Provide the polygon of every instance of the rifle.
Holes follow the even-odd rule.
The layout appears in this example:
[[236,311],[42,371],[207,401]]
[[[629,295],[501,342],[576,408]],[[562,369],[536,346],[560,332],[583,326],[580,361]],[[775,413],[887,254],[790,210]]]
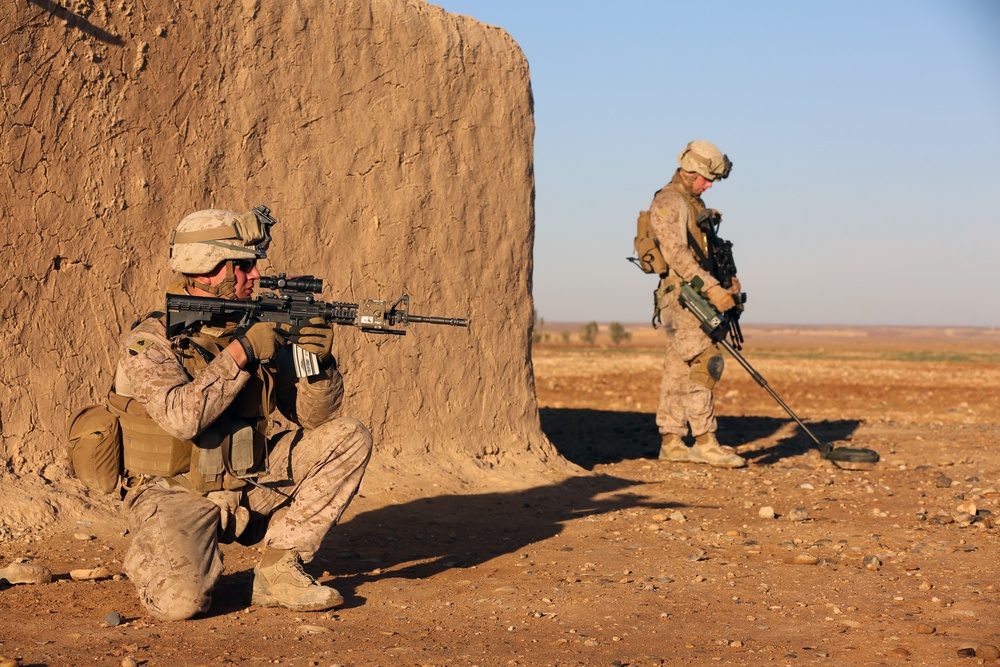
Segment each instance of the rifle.
[[[196,324],[209,321],[215,318],[230,319],[239,318],[239,329],[245,329],[259,321],[275,322],[298,326],[312,318],[320,317],[330,324],[356,327],[366,333],[404,336],[409,323],[423,323],[462,327],[469,327],[469,319],[414,315],[409,312],[409,295],[405,293],[389,306],[385,300],[365,299],[357,303],[327,302],[316,299],[313,295],[322,291],[323,281],[312,276],[288,277],[284,273],[273,276],[261,277],[258,283],[261,288],[276,291],[263,293],[252,299],[238,300],[170,294],[166,296],[166,325],[168,338],[173,338]],[[294,356],[297,374],[301,377],[316,375],[319,371],[315,356],[296,348]]]
[[768,384],[766,380],[756,371],[738,351],[739,347],[726,339],[730,324],[729,313],[735,308],[720,314],[714,307],[700,292],[703,285],[701,278],[696,276],[689,282],[681,283],[679,302],[700,321],[702,331],[715,342],[723,346],[743,367],[759,385],[767,391],[772,397],[819,447],[820,457],[834,462],[859,463],[875,463],[879,461],[879,454],[873,450],[863,448],[841,447],[835,448],[828,443],[821,442],[805,425]]
[[[700,266],[718,280],[722,287],[728,289],[732,287],[737,271],[732,250],[732,243],[719,237],[717,232],[721,222],[721,214],[713,209],[706,209],[699,214],[696,224],[706,235],[708,253],[703,255],[699,244],[692,238],[689,230],[689,246],[693,251]],[[736,350],[741,349],[743,340],[739,320],[746,298],[746,293],[735,295],[736,307],[725,313],[725,329],[722,335],[723,337],[728,333]]]

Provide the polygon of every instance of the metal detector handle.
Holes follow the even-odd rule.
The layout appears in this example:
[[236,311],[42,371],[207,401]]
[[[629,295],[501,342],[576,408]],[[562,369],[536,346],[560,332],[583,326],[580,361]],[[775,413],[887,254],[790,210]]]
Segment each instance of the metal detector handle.
[[822,443],[806,426],[797,416],[769,386],[767,382],[746,360],[738,350],[725,338],[718,342],[736,359],[758,384],[768,392],[775,400],[793,419],[803,430],[819,447],[822,452],[831,451],[832,447],[829,443]]
[[768,385],[766,381],[746,360],[737,349],[726,337],[727,330],[723,327],[725,320],[708,300],[699,294],[698,290],[703,283],[697,276],[688,283],[681,283],[681,290],[679,296],[679,302],[700,321],[702,330],[715,342],[721,345],[738,361],[757,383],[769,393],[781,407],[785,410],[819,447],[822,453],[826,453],[833,449],[831,445],[822,443]]

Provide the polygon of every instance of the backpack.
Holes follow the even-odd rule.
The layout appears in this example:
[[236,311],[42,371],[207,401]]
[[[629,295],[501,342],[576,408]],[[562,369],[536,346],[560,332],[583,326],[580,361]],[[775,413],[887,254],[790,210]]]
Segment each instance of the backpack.
[[110,410],[107,398],[103,402],[80,409],[71,415],[67,423],[67,452],[73,474],[91,490],[101,493],[110,493],[118,489],[123,453],[121,428],[118,416]]
[[637,223],[637,232],[634,242],[636,257],[628,258],[645,273],[662,275],[668,273],[668,266],[660,250],[651,225],[651,216],[650,211],[644,210],[639,213]]

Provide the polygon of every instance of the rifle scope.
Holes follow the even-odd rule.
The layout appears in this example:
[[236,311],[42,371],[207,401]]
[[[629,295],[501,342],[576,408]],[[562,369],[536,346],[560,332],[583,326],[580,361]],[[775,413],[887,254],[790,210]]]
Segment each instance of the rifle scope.
[[323,286],[323,279],[318,279],[313,276],[286,277],[286,274],[279,274],[275,276],[262,276],[258,282],[259,287],[263,289],[270,289],[308,293],[318,293],[322,292]]

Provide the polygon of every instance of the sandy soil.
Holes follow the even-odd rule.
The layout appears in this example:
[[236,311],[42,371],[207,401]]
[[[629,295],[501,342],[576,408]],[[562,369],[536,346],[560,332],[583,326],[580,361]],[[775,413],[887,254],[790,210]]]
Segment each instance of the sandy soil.
[[[997,416],[1000,405],[1000,333],[982,330],[897,330],[759,327],[747,329],[744,356],[822,440],[878,450],[883,460],[871,470],[842,470],[820,459],[813,446],[775,402],[731,359],[718,389],[721,438],[752,461],[745,470],[658,463],[654,419],[661,353],[656,333],[637,327],[626,345],[562,343],[561,334],[537,346],[533,356],[543,429],[562,454],[581,468],[578,477],[515,492],[458,493],[442,485],[413,498],[359,497],[310,570],[345,594],[346,606],[329,613],[303,614],[248,607],[254,549],[226,546],[227,571],[208,616],[183,623],[159,623],[143,613],[127,579],[73,582],[68,571],[103,564],[118,573],[128,538],[115,526],[78,525],[0,545],[0,566],[22,556],[51,568],[57,578],[50,585],[0,585],[0,655],[19,658],[21,665],[159,665],[281,664],[323,666],[430,665],[437,666],[749,664],[774,665],[992,664],[1000,641],[1000,608],[996,576],[1000,547],[995,520],[1000,507],[1000,461]],[[110,612],[122,615],[116,627],[105,623]]]

